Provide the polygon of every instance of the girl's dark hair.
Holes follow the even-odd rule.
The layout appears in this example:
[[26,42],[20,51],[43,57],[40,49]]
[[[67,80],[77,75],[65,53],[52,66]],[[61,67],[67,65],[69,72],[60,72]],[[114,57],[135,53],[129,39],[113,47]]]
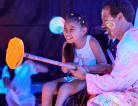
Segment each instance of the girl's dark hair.
[[81,15],[76,13],[72,13],[68,15],[65,17],[65,20],[74,22],[78,22],[82,27],[86,27],[87,25],[86,26],[86,21],[84,17],[84,16]]
[[[67,43],[64,48],[63,54],[65,58],[66,62],[73,62],[75,57],[75,48],[73,44]],[[66,21],[77,22],[82,26],[80,27],[86,27],[87,25],[86,26],[86,21],[84,17],[79,14],[73,13],[70,14],[65,17],[65,19]]]
[[10,69],[8,66],[8,70],[10,75],[10,80],[14,80],[13,79],[15,75],[14,69]]
[[73,62],[74,60],[75,55],[74,46],[73,44],[67,43],[64,48],[64,55],[66,62]]

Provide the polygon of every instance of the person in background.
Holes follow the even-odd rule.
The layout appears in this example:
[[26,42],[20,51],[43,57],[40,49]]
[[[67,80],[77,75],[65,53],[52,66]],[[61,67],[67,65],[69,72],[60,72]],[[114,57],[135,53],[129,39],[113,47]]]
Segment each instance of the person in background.
[[48,72],[48,70],[47,66],[33,62],[34,61],[27,59],[29,60],[24,61],[23,64],[14,69],[10,69],[7,65],[3,67],[2,78],[3,82],[1,82],[1,99],[3,96],[3,102],[6,106],[6,101],[9,106],[19,106],[17,105],[24,106],[34,106],[35,104],[35,96],[30,92],[31,84],[31,75],[36,74],[39,72],[44,73]]

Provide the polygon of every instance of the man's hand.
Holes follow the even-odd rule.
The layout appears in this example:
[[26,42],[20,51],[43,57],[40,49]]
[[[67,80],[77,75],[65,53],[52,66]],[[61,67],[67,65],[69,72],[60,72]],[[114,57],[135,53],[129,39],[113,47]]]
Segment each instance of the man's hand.
[[86,75],[87,73],[85,69],[86,68],[80,67],[82,66],[77,66],[77,70],[76,71],[72,70],[71,69],[71,73],[77,78],[80,79],[84,79],[85,80],[86,79]]

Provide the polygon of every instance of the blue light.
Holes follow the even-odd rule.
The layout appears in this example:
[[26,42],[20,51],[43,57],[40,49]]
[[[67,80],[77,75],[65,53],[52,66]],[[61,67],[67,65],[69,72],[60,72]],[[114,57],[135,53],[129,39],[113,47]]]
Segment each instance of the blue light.
[[134,28],[137,28],[138,26],[138,5],[137,7],[136,16],[135,17]]
[[65,21],[62,17],[58,16],[53,18],[52,18],[50,22],[49,27],[50,31],[55,34],[61,34],[63,32],[64,28],[64,23]]

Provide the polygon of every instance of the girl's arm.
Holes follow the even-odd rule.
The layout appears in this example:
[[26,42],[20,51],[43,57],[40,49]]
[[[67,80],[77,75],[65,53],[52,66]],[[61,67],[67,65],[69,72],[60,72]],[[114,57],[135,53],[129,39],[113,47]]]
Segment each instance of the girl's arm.
[[[67,43],[66,40],[63,45],[62,52],[62,62],[67,64],[74,65],[76,65],[72,62],[66,62],[66,60],[64,56],[64,49]],[[71,70],[73,70],[65,67],[61,67],[62,71],[65,73],[71,72],[69,71]]]
[[107,62],[104,54],[97,40],[93,38],[91,38],[90,41],[90,45],[91,49],[93,52],[96,58],[97,62],[97,64],[96,65],[84,66],[84,67],[88,73],[104,73],[105,69],[107,69]]

